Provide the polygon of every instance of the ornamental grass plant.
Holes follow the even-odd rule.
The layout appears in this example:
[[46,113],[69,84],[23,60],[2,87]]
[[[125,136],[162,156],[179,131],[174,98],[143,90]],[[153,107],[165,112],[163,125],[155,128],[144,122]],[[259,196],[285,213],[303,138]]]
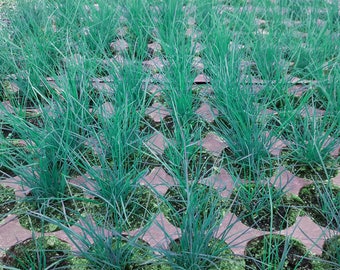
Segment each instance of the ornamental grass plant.
[[95,167],[88,163],[84,167],[88,174],[88,183],[93,191],[89,191],[95,198],[91,212],[98,223],[109,228],[119,226],[126,228],[138,227],[146,223],[157,207],[152,191],[140,185],[141,178],[148,172],[147,149],[143,145],[149,137],[141,128],[148,100],[143,82],[147,74],[143,74],[141,64],[128,62],[119,67],[112,66],[114,79],[112,84],[113,92],[102,97],[101,103],[110,105],[110,112],[100,107],[97,113],[97,126],[91,132],[98,161]]
[[252,228],[267,231],[276,231],[283,230],[291,226],[296,222],[296,218],[300,215],[301,211],[300,206],[302,202],[298,196],[288,193],[284,187],[277,187],[274,185],[280,182],[282,175],[280,174],[276,175],[272,183],[263,172],[262,177],[254,181],[247,179],[240,179],[236,176],[233,176],[235,187],[230,197],[230,206],[231,212],[235,214],[241,221],[243,223]]
[[181,232],[179,239],[172,239],[168,235],[170,243],[168,249],[158,250],[163,256],[166,262],[172,269],[244,269],[244,260],[235,256],[226,242],[228,238],[228,232],[232,226],[232,224],[223,229],[222,233],[217,231],[220,227],[224,214],[229,210],[227,204],[213,187],[198,183],[198,179],[194,180],[186,188],[178,186],[170,188],[161,200],[164,205],[165,213],[168,220],[177,226]]
[[257,238],[253,240],[248,244],[246,252],[246,256],[254,257],[246,260],[246,264],[248,268],[253,269],[309,269],[313,268],[311,258],[308,258],[309,254],[307,250],[303,244],[297,240],[283,235],[268,234]]
[[129,45],[129,49],[128,49],[130,57],[134,57],[137,59],[142,61],[150,58],[150,55],[148,51],[148,44],[155,40],[155,29],[153,23],[153,16],[152,12],[153,8],[153,3],[150,1],[146,2],[142,0],[136,1],[126,1],[121,5],[124,9],[126,21],[124,24],[127,28],[126,38]]
[[304,208],[304,210],[313,220],[322,226],[331,228],[337,231],[339,230],[340,221],[339,217],[340,209],[339,201],[340,193],[340,188],[336,185],[329,181],[322,181],[314,180],[314,183],[307,186],[301,189],[299,193],[299,197],[303,200],[304,204],[310,205]]
[[67,187],[67,179],[75,174],[79,173],[80,162],[80,155],[86,148],[85,144],[87,130],[91,124],[92,118],[89,112],[89,96],[84,92],[78,89],[84,89],[79,84],[84,83],[84,80],[77,81],[75,73],[70,73],[76,69],[70,69],[70,72],[57,82],[61,89],[68,89],[68,91],[64,91],[57,93],[53,93],[51,101],[47,97],[42,95],[38,88],[32,88],[36,96],[41,96],[46,101],[38,106],[40,112],[41,124],[37,125],[28,121],[20,115],[21,109],[14,108],[14,113],[3,107],[4,121],[10,125],[18,134],[19,138],[25,142],[25,151],[18,149],[14,149],[15,156],[19,157],[24,165],[18,168],[17,159],[12,159],[11,156],[4,157],[7,168],[11,169],[21,178],[24,185],[30,189],[32,194],[41,197],[62,197]]
[[169,108],[174,122],[178,122],[180,126],[189,126],[195,117],[195,111],[198,107],[198,102],[192,90],[192,85],[197,75],[192,67],[195,52],[196,40],[188,33],[189,29],[187,25],[188,17],[187,13],[190,13],[190,4],[185,5],[186,1],[171,1],[163,2],[156,12],[157,20],[155,24],[157,31],[157,38],[164,52],[164,56],[168,63],[165,68],[164,73],[165,81],[163,93],[165,102]]
[[283,155],[283,156],[289,164],[294,164],[292,167],[293,172],[304,177],[311,179],[319,179],[319,177],[326,180],[332,178],[337,174],[338,158],[335,158],[331,155],[337,145],[337,136],[334,137],[330,135],[339,133],[336,123],[334,123],[330,126],[324,119],[316,115],[316,111],[309,112],[306,107],[306,117],[295,118],[291,124],[292,132],[288,137],[289,143],[287,155]]
[[254,96],[251,94],[245,95],[241,92],[245,91],[249,92],[249,90],[231,88],[231,86],[218,86],[213,89],[215,95],[213,101],[214,106],[219,109],[219,116],[216,121],[215,131],[227,144],[229,153],[225,156],[226,162],[234,162],[242,176],[251,175],[257,180],[256,173],[263,171],[267,171],[270,175],[273,168],[273,159],[270,154],[270,149],[274,142],[274,133],[270,130],[266,129],[265,118],[261,113],[261,109],[254,102]]
[[70,269],[77,269],[72,267],[72,263],[70,255],[70,248],[68,244],[60,240],[54,236],[34,236],[30,238],[23,242],[19,243],[6,253],[5,260],[6,266],[0,265],[0,269],[35,269],[39,270],[48,269],[62,269],[66,267]]
[[51,197],[59,197],[64,195],[67,185],[67,178],[70,167],[68,164],[68,152],[70,148],[68,144],[71,138],[68,134],[63,136],[62,130],[48,130],[46,129],[44,133],[36,127],[17,118],[13,114],[11,121],[16,121],[15,124],[20,125],[20,129],[26,133],[21,135],[25,138],[30,137],[25,148],[26,152],[19,149],[13,149],[18,152],[15,155],[20,157],[20,159],[26,161],[20,166],[17,165],[17,159],[10,157],[12,156],[3,157],[6,167],[10,169],[21,178],[22,184],[29,188],[36,197],[43,197],[47,198]]
[[[246,82],[242,82],[242,76],[241,59],[244,54],[240,48],[227,45],[222,42],[225,38],[225,34],[217,29],[221,33],[217,37],[221,40],[213,45],[207,51],[207,59],[215,59],[222,52],[224,52],[217,63],[208,61],[206,62],[207,68],[211,70],[211,84],[214,92],[210,100],[211,105],[219,111],[215,121],[216,122],[215,131],[227,144],[231,153],[228,158],[234,160],[242,167],[248,167],[248,173],[254,172],[257,167],[264,169],[265,166],[270,167],[271,158],[269,152],[270,147],[273,143],[273,133],[269,130],[265,128],[266,124],[262,113],[264,108],[256,104],[255,92],[252,89]],[[221,48],[216,47],[219,43]]]

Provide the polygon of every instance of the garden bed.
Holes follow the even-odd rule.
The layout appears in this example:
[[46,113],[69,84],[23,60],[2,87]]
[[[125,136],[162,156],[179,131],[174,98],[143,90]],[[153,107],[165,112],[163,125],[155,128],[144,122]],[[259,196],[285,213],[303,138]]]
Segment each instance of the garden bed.
[[[338,236],[340,232],[339,123],[339,46],[337,41],[339,33],[338,7],[336,1],[264,1],[134,0],[109,2],[102,0],[51,1],[45,0],[0,1],[0,218],[0,249],[2,260],[0,268],[8,266],[37,269],[66,266],[72,269],[109,268],[113,265],[121,265],[127,269],[266,269],[269,265],[277,269],[340,269]],[[53,260],[16,262],[14,257],[22,257],[22,252],[30,257],[51,252]],[[54,237],[40,242],[46,234],[62,239],[60,248],[54,245]],[[111,259],[97,258],[93,250],[101,252]]]

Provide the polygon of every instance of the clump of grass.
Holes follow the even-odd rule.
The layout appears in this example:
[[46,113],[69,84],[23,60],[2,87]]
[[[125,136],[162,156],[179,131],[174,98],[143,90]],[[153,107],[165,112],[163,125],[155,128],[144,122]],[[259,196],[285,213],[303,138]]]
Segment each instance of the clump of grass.
[[[122,65],[115,61],[108,69],[114,81],[113,85],[114,91],[114,95],[106,97],[108,101],[114,102],[114,108],[125,108],[127,105],[131,111],[135,114],[138,112],[140,116],[144,116],[145,111],[146,107],[150,105],[151,101],[144,88],[150,81],[150,75],[143,70],[143,66],[141,61],[136,59],[136,60],[132,57],[126,57]],[[134,109],[137,112],[133,112]]]
[[157,203],[152,192],[139,184],[141,177],[147,173],[149,164],[146,159],[150,156],[144,144],[149,136],[141,128],[146,106],[148,105],[147,94],[143,87],[143,81],[147,75],[143,73],[141,63],[131,63],[127,62],[120,66],[112,66],[113,75],[115,79],[113,83],[114,92],[110,95],[106,95],[102,100],[111,104],[113,109],[110,113],[102,109],[98,109],[97,116],[98,127],[94,128],[92,134],[95,141],[98,157],[97,167],[92,167],[91,164],[86,164],[85,168],[95,191],[92,195],[96,197],[92,211],[95,219],[98,223],[108,227],[112,227],[137,228],[146,224],[157,209],[156,205]]
[[110,229],[120,227],[126,230],[131,230],[145,226],[152,221],[154,215],[158,210],[157,201],[153,192],[148,188],[139,184],[142,174],[133,175],[133,173],[127,173],[125,177],[119,178],[114,176],[112,170],[109,169],[105,172],[103,167],[100,174],[96,175],[89,170],[89,173],[94,181],[95,179],[95,192],[91,193],[94,197],[89,210],[96,222],[100,225]]
[[258,178],[258,175],[265,171],[271,174],[274,167],[274,160],[271,156],[269,150],[274,143],[273,132],[267,130],[264,123],[262,122],[264,118],[261,119],[260,109],[253,105],[251,94],[246,96],[242,95],[242,89],[225,90],[228,88],[220,88],[219,91],[216,87],[215,92],[216,96],[214,104],[219,110],[220,115],[216,120],[215,132],[227,143],[228,147],[225,158],[227,163],[236,164],[234,170],[244,178],[251,176],[254,180]]
[[26,187],[30,188],[31,192],[36,198],[41,197],[62,197],[65,193],[67,185],[66,179],[68,174],[69,166],[66,161],[68,156],[66,151],[61,146],[63,138],[58,137],[57,132],[47,132],[41,137],[38,135],[40,130],[31,131],[34,127],[21,125],[22,130],[31,130],[29,136],[31,140],[27,146],[27,152],[17,149],[19,155],[21,159],[25,160],[25,165],[18,166],[16,163],[16,159],[9,157],[6,161],[6,167],[10,168],[21,178],[22,182]]
[[139,0],[137,1],[128,1],[124,3],[124,7],[126,10],[126,21],[127,31],[126,35],[127,41],[129,45],[129,53],[131,58],[135,57],[139,60],[145,60],[150,57],[147,45],[153,40],[154,28],[152,24],[154,18],[149,6],[153,5],[147,1],[143,0]]
[[92,267],[98,267],[101,269],[111,269],[119,266],[122,269],[169,269],[160,267],[159,266],[154,257],[156,256],[152,252],[151,248],[144,242],[135,237],[120,236],[118,235],[104,239],[97,237],[93,245],[91,245],[87,252],[82,254]]
[[[17,156],[24,161],[23,165],[17,165],[16,160],[10,156],[5,158],[7,167],[12,170],[20,177],[23,184],[30,189],[34,197],[45,197],[43,198],[55,197],[60,198],[65,194],[67,187],[67,179],[72,175],[72,171],[77,171],[77,166],[79,162],[77,151],[84,146],[82,137],[79,133],[79,125],[72,116],[72,108],[57,104],[61,107],[54,106],[52,112],[42,108],[43,128],[34,125],[17,115],[6,111],[6,121],[18,130],[20,136],[25,142],[26,146],[22,149],[18,148],[14,149]],[[59,118],[65,113],[68,117]]]
[[[165,167],[169,174],[173,175],[178,181],[183,182],[179,179],[185,179],[186,173],[186,168],[188,174],[188,181],[196,181],[193,179],[202,179],[210,176],[215,173],[219,170],[219,165],[217,160],[210,154],[204,150],[198,143],[188,144],[184,150],[182,146],[174,143],[169,143],[163,154],[163,161],[161,162]],[[187,168],[184,163],[188,162]]]
[[[6,160],[10,158],[10,159],[15,160],[15,164],[23,165],[25,164],[25,160],[21,158],[20,152],[22,151],[27,151],[27,149],[24,143],[19,139],[11,139],[11,136],[5,138],[0,136],[0,154],[1,152],[0,161],[0,179],[3,179],[11,177],[16,175],[12,169],[13,168],[6,165],[7,164]],[[21,148],[19,152],[18,149]]]
[[20,81],[20,87],[23,95],[29,97],[32,101],[34,98],[30,85],[39,88],[41,78],[45,76],[50,76],[56,72],[59,68],[62,57],[61,53],[65,51],[65,47],[63,43],[65,31],[55,31],[54,24],[53,15],[55,11],[53,5],[45,1],[34,2],[25,0],[20,2],[15,9],[9,10],[6,15],[10,19],[10,23],[8,27],[2,29],[5,42],[1,52],[1,70],[7,73],[5,76],[11,74],[15,74]]
[[211,78],[211,82],[214,93],[210,100],[212,106],[218,110],[219,114],[215,120],[215,132],[227,143],[230,153],[227,157],[227,162],[234,163],[241,167],[241,169],[246,171],[242,173],[242,177],[248,174],[252,175],[256,179],[256,174],[264,170],[267,170],[273,167],[273,160],[269,152],[270,147],[273,143],[273,132],[266,128],[266,121],[268,121],[263,115],[263,108],[255,103],[256,96],[251,87],[241,82],[241,58],[243,54],[239,49],[233,48],[232,52],[219,60],[218,65],[210,64],[212,72]]
[[242,222],[251,227],[267,231],[284,229],[294,224],[299,213],[296,205],[300,205],[301,201],[296,197],[290,196],[282,189],[277,189],[268,182],[263,180],[250,183],[240,183],[231,196],[230,199],[232,203],[231,210],[234,213],[240,218]]
[[224,241],[228,234],[228,228],[225,229],[225,233],[222,239],[217,239],[217,231],[224,214],[227,210],[224,206],[223,201],[212,187],[205,186],[201,184],[193,184],[187,189],[171,187],[165,195],[163,201],[169,211],[165,213],[168,219],[181,229],[181,238],[170,241],[169,250],[159,250],[172,269],[240,269],[244,269],[244,262],[233,255],[229,247]]
[[156,24],[159,42],[163,49],[165,57],[168,62],[164,72],[165,78],[163,94],[166,103],[169,107],[173,118],[175,122],[179,122],[181,126],[188,125],[190,120],[194,117],[197,104],[194,94],[191,88],[196,75],[192,68],[193,59],[194,55],[195,43],[192,38],[187,35],[187,27],[186,25],[187,17],[184,9],[186,1],[172,1],[163,2],[155,15],[157,18]]
[[340,220],[339,216],[340,210],[340,205],[339,201],[340,195],[340,188],[337,186],[330,183],[317,183],[303,187],[299,192],[299,196],[307,206],[305,210],[313,219],[317,223],[322,226],[331,228],[338,231],[340,224]]
[[[32,214],[38,211],[42,212],[47,215],[53,215],[69,224],[74,223],[79,217],[82,206],[79,202],[74,202],[81,199],[71,192],[68,181],[71,177],[80,172],[78,166],[80,161],[78,153],[84,149],[84,143],[83,138],[80,134],[81,126],[74,122],[74,111],[72,106],[65,108],[62,102],[55,104],[51,101],[54,110],[52,111],[42,106],[41,109],[42,126],[36,126],[20,116],[16,112],[4,111],[5,121],[17,129],[20,136],[24,142],[25,146],[13,148],[13,154],[3,157],[5,167],[9,169],[19,176],[21,184],[28,193],[21,205],[22,209],[27,211]],[[32,226],[37,230],[49,228],[53,231],[58,228],[51,228],[49,224],[42,225],[39,218],[29,217],[24,211],[18,210],[17,214],[21,217],[22,224],[28,228]],[[67,117],[60,117],[66,112]],[[18,164],[17,160],[23,160]],[[71,198],[73,195],[78,199]],[[82,117],[78,115],[75,117]]]
[[267,234],[268,235],[261,236],[252,240],[247,244],[246,251],[246,256],[249,256],[250,258],[246,260],[246,266],[256,269],[311,269],[312,265],[310,260],[308,258],[309,254],[305,246],[297,240],[292,238],[281,235]]
[[71,267],[73,269],[71,265],[70,254],[70,248],[68,244],[60,240],[54,236],[42,236],[40,237],[34,237],[17,244],[9,249],[6,253],[3,261],[6,266],[2,266],[6,269],[51,269],[67,267]]
[[63,230],[76,247],[78,249],[77,254],[77,259],[75,269],[80,269],[76,267],[82,267],[81,269],[117,269],[148,269],[152,270],[159,269],[169,270],[169,267],[164,262],[161,257],[153,253],[153,248],[148,245],[145,241],[141,240],[143,235],[150,226],[146,226],[140,230],[133,236],[122,233],[123,228],[118,225],[109,231],[102,227],[98,227],[92,219],[88,217],[84,217],[81,222],[76,224],[79,230],[76,231],[64,225],[59,223],[59,221],[46,217],[41,217],[48,221],[62,227]]
[[276,82],[286,75],[286,73],[288,70],[287,66],[284,65],[283,58],[283,53],[281,49],[273,44],[275,37],[270,35],[262,37],[262,36],[258,37],[253,46],[253,52],[252,56],[254,59],[256,66],[257,75],[264,80],[269,81],[274,81]]
[[[211,223],[216,222],[216,226],[226,210],[223,205],[223,200],[214,188],[198,183],[189,184],[189,190],[186,189],[180,186],[173,186],[168,189],[162,201],[164,201],[163,211],[168,219],[177,226],[181,226],[186,215],[193,214],[195,217],[196,226],[203,226],[205,219],[210,219]],[[206,194],[210,195],[205,198]]]
[[233,254],[228,245],[223,241],[219,239],[213,238],[210,239],[209,236],[201,236],[196,233],[197,238],[193,239],[188,239],[186,235],[170,243],[168,254],[166,256],[167,260],[173,269],[181,269],[185,268],[190,269],[239,269],[244,269],[245,266],[243,261],[235,256]]
[[289,150],[284,152],[283,157],[289,165],[290,169],[299,176],[311,179],[329,179],[333,177],[337,174],[336,167],[336,159],[332,157],[331,153],[335,149],[337,142],[330,136],[336,128],[335,122],[332,126],[325,127],[326,123],[324,120],[319,118],[313,111],[312,114],[307,113],[307,116],[293,119],[294,122],[291,124],[292,132],[288,137],[289,139]]
[[[230,32],[224,30],[224,26],[227,22],[224,16],[219,16],[216,14],[219,10],[216,10],[212,7],[208,6],[208,12],[204,12],[204,20],[209,22],[206,24],[202,23],[197,26],[207,35],[202,35],[200,39],[204,43],[206,47],[203,51],[202,57],[204,61],[204,68],[205,74],[210,77],[214,75],[219,77],[218,70],[223,69],[227,69],[228,83],[234,82],[236,84],[239,82],[238,77],[239,73],[239,69],[237,66],[237,58],[239,55],[239,50],[230,50],[230,44],[232,40],[232,36]],[[235,43],[240,41],[236,38]],[[234,46],[236,47],[236,43]]]

